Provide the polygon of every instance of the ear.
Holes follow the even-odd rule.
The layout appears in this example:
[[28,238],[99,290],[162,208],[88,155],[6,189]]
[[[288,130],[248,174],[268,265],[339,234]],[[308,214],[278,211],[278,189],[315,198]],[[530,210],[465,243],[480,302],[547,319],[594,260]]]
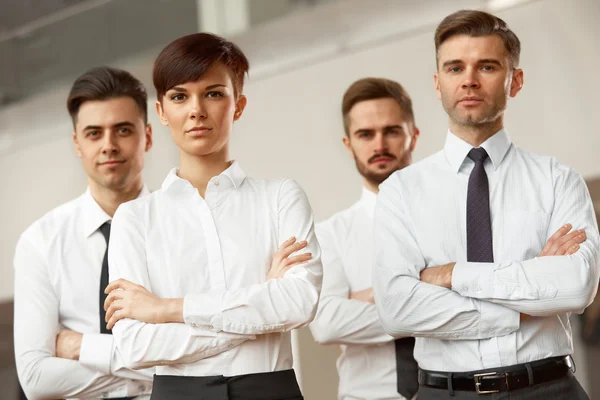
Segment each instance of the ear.
[[242,115],[245,108],[247,104],[247,99],[245,95],[240,95],[236,103],[234,114],[234,121],[237,121]]
[[419,129],[415,126],[412,133],[411,138],[410,148],[409,148],[411,153],[415,151],[414,150],[416,146],[417,141],[419,137],[420,133]]
[[76,131],[73,131],[72,134],[72,139],[74,144],[75,152],[78,158],[82,158],[82,154],[79,142]]
[[511,81],[510,92],[510,97],[514,97],[519,93],[523,86],[524,82],[524,74],[522,69],[521,69],[516,68],[513,72]]
[[439,76],[437,72],[433,74],[434,80],[434,84],[438,99],[441,100],[441,93],[439,81]]
[[146,138],[145,152],[147,152],[151,149],[153,144],[152,127],[150,123],[148,123],[145,128],[145,140]]
[[355,155],[353,150],[351,146],[351,141],[348,135],[345,135],[342,140],[352,159],[355,159]]
[[168,126],[169,124],[164,114],[164,111],[161,102],[157,100],[155,104],[157,113],[161,122],[164,126]]

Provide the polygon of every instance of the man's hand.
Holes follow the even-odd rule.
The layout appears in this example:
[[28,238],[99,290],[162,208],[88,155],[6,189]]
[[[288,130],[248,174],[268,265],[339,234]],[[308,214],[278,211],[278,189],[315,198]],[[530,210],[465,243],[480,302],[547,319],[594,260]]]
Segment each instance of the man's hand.
[[296,238],[292,237],[283,243],[279,249],[274,254],[270,269],[267,275],[267,280],[283,278],[284,274],[291,268],[296,265],[306,262],[312,258],[312,253],[305,253],[294,256],[290,256],[294,253],[306,247],[307,243],[306,241],[296,242]]
[[355,292],[351,292],[349,298],[350,299],[361,301],[374,304],[375,302],[372,288],[368,288],[363,290]]
[[58,333],[56,341],[56,357],[66,359],[75,360],[79,360],[80,355],[80,351],[82,339],[83,334],[67,329],[63,329]]
[[440,266],[427,268],[421,271],[420,276],[420,281],[427,283],[450,289],[452,285],[452,274],[455,264],[454,262],[448,264]]
[[539,255],[539,257],[548,256],[554,256],[571,255],[575,253],[579,250],[579,245],[585,241],[587,237],[584,230],[575,230],[571,232],[572,226],[571,224],[566,224],[557,230],[549,239]]
[[155,324],[173,322],[184,322],[183,317],[183,298],[163,299],[155,295],[142,286],[135,284],[124,279],[120,279],[110,283],[105,290],[108,295],[103,306],[107,313],[106,314],[107,329],[112,329],[115,323],[119,320],[125,318],[130,318],[143,322]]

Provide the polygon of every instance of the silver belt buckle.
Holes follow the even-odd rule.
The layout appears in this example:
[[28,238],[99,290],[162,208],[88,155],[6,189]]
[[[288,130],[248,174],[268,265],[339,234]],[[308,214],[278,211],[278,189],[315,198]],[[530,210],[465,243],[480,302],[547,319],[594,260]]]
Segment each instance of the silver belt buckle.
[[508,376],[506,373],[504,374],[493,372],[488,373],[474,374],[473,378],[475,383],[475,390],[478,395],[485,394],[491,394],[500,392],[500,390],[481,390],[482,380],[485,377],[492,376],[497,375],[495,376],[501,377],[503,374],[506,383],[507,389],[508,387]]

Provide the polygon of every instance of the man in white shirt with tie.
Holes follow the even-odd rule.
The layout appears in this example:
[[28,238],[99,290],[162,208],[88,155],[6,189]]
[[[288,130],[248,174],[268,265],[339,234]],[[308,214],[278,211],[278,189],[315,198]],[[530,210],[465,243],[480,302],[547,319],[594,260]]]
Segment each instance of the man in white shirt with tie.
[[374,256],[373,249],[373,216],[379,185],[393,173],[409,165],[420,132],[415,125],[411,99],[403,87],[398,82],[379,78],[364,78],[353,83],[345,92],[342,102],[342,111],[345,133],[343,141],[363,178],[364,184],[361,199],[351,206],[317,225],[316,232],[321,247],[324,272],[323,285],[317,316],[310,326],[315,340],[321,344],[340,344],[342,352],[337,362],[339,380],[338,400],[364,399],[375,400],[412,398],[418,389],[417,366],[413,357],[414,337],[403,338],[396,340],[385,332],[377,314],[371,285]]
[[41,399],[74,398],[130,399],[151,393],[153,370],[134,371],[125,368],[122,358],[116,350],[111,332],[106,329],[103,290],[108,283],[107,244],[112,216],[119,205],[149,193],[142,181],[144,155],[152,147],[152,130],[147,121],[147,94],[143,84],[126,71],[109,68],[94,68],[81,76],[74,82],[66,105],[73,121],[74,129],[72,136],[76,152],[88,177],[88,189],[79,197],[54,209],[31,225],[19,238],[14,259],[15,275],[15,314],[14,329],[16,365],[21,384],[29,400]]
[[571,371],[573,346],[569,317],[572,312],[581,313],[591,302],[597,292],[599,235],[591,199],[581,175],[550,157],[540,156],[514,147],[503,127],[503,116],[508,98],[516,96],[523,85],[523,71],[519,69],[520,41],[503,20],[484,12],[463,10],[446,17],[437,28],[435,38],[437,55],[436,90],[449,117],[450,127],[443,150],[391,176],[381,187],[375,213],[375,254],[374,294],[380,316],[387,332],[396,337],[410,335],[416,336],[415,357],[419,364],[419,400],[440,399],[588,399]]

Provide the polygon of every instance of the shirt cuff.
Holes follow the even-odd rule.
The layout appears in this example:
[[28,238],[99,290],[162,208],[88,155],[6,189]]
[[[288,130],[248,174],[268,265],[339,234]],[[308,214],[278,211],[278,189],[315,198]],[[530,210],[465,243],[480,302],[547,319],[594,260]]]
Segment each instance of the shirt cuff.
[[110,369],[113,350],[113,336],[109,334],[93,334],[83,334],[80,350],[80,355],[79,362],[85,366],[101,372],[106,375],[110,375],[111,371]]
[[480,321],[479,328],[481,337],[497,337],[507,335],[518,330],[520,326],[520,313],[500,305],[484,301],[480,301]]
[[453,267],[452,278],[452,290],[458,293],[464,297],[468,297],[482,299],[488,299],[493,298],[494,288],[494,274],[496,266],[494,263],[458,262]]
[[189,294],[184,297],[183,314],[184,321],[185,323],[194,327],[200,327],[217,332],[221,331],[223,326],[222,321],[222,294]]

